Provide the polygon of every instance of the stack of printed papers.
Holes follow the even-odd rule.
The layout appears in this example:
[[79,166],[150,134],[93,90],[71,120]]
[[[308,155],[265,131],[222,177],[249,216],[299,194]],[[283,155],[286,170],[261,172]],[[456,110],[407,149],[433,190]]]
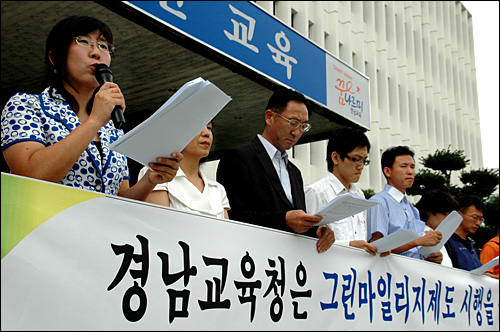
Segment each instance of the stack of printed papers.
[[326,224],[349,217],[364,211],[369,208],[378,204],[379,202],[369,201],[359,196],[349,192],[349,193],[339,196],[335,198],[314,214],[324,218],[318,223],[314,225],[316,226],[324,225]]
[[214,84],[200,77],[187,83],[170,98],[152,115],[132,130],[110,145],[111,149],[128,157],[146,166],[151,162],[156,162],[156,157],[165,157],[170,158],[173,152],[181,152],[189,143],[219,112],[231,99]]

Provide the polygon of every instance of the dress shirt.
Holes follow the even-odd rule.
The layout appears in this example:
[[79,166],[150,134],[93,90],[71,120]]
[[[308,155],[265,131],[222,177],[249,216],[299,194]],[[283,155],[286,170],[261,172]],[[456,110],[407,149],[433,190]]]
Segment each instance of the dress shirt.
[[[172,181],[156,185],[153,191],[162,190],[167,191],[170,199],[170,207],[181,210],[193,212],[219,218],[224,218],[224,208],[230,208],[229,202],[224,187],[219,183],[208,178],[200,171],[204,184],[204,189],[201,193],[187,178],[184,172],[179,168],[176,175]],[[141,169],[138,178],[139,180],[146,174],[147,166]]]
[[[443,258],[441,264],[442,266],[453,267],[453,265],[450,257],[449,256],[445,246],[443,244],[443,246],[440,250],[440,251],[442,254]],[[432,231],[434,230],[430,227],[426,225],[425,224],[424,231]]]
[[[380,232],[384,236],[389,235],[401,229],[411,230],[412,229],[422,236],[425,235],[424,228],[424,222],[420,220],[419,213],[417,209],[407,200],[406,195],[390,185],[386,184],[383,191],[371,197],[370,200],[380,203],[368,209],[367,218],[367,231],[368,235],[367,240],[376,232]],[[402,255],[419,259],[423,259],[423,255],[418,252],[420,245],[401,253]]]
[[283,154],[273,145],[262,136],[259,133],[258,136],[269,156],[277,173],[283,188],[288,199],[293,205],[293,199],[291,191],[291,186],[290,179],[288,171],[288,155],[286,151],[283,152]]
[[[325,177],[306,187],[305,192],[307,213],[314,214],[333,199],[341,195],[348,194],[347,190],[338,178],[333,173],[328,172]],[[334,222],[327,225],[335,232],[335,244],[349,246],[349,241],[360,240],[366,240],[366,220],[367,212],[364,211],[354,215]],[[364,193],[353,183],[350,184],[350,192],[364,198]]]

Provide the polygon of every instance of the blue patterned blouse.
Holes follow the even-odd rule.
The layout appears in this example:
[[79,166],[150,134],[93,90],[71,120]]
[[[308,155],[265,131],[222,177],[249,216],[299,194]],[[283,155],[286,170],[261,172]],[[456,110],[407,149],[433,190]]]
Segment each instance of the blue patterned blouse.
[[[2,151],[13,144],[25,141],[39,142],[48,147],[60,141],[69,135],[81,122],[69,105],[54,88],[52,94],[55,98],[48,94],[50,88],[46,88],[41,94],[37,95],[18,93],[12,96],[4,107],[1,117],[1,147]],[[123,135],[123,130],[116,129],[111,119],[106,125],[100,128],[99,133],[103,153],[102,157],[94,142],[90,143],[80,156],[72,168],[60,183],[68,186],[101,192],[106,194],[117,195],[121,182],[130,178],[126,157],[109,149],[109,145]]]

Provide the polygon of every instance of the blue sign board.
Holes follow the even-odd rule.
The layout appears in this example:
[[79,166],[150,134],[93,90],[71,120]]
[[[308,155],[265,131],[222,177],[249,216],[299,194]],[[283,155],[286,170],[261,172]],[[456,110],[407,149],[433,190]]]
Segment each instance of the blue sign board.
[[[223,54],[232,57],[245,65],[266,75],[306,95],[312,99],[359,123],[360,119],[352,119],[349,112],[329,107],[328,102],[332,100],[338,101],[337,96],[328,96],[337,79],[328,76],[327,64],[331,61],[326,59],[332,57],[322,49],[257,6],[247,1],[129,1],[124,3],[191,37],[203,42]],[[361,121],[362,125],[369,127],[369,122]],[[355,72],[354,76],[363,76]],[[333,85],[328,90],[327,84]]]

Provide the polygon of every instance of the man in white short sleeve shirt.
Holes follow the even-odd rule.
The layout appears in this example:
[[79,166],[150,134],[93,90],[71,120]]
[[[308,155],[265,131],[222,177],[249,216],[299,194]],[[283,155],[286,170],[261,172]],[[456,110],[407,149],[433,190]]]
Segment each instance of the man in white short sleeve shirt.
[[[342,127],[335,130],[329,140],[327,148],[327,161],[328,171],[325,177],[306,187],[305,192],[307,213],[314,214],[333,199],[341,195],[347,194],[350,192],[365,199],[364,192],[354,184],[358,182],[365,165],[369,165],[368,155],[370,147],[370,142],[362,130],[346,127]],[[366,251],[372,255],[376,255],[377,249],[366,241],[367,234],[366,227],[367,212],[365,211],[349,217],[334,222],[327,225],[335,232],[336,244],[360,248]],[[388,254],[384,252],[384,256]]]

